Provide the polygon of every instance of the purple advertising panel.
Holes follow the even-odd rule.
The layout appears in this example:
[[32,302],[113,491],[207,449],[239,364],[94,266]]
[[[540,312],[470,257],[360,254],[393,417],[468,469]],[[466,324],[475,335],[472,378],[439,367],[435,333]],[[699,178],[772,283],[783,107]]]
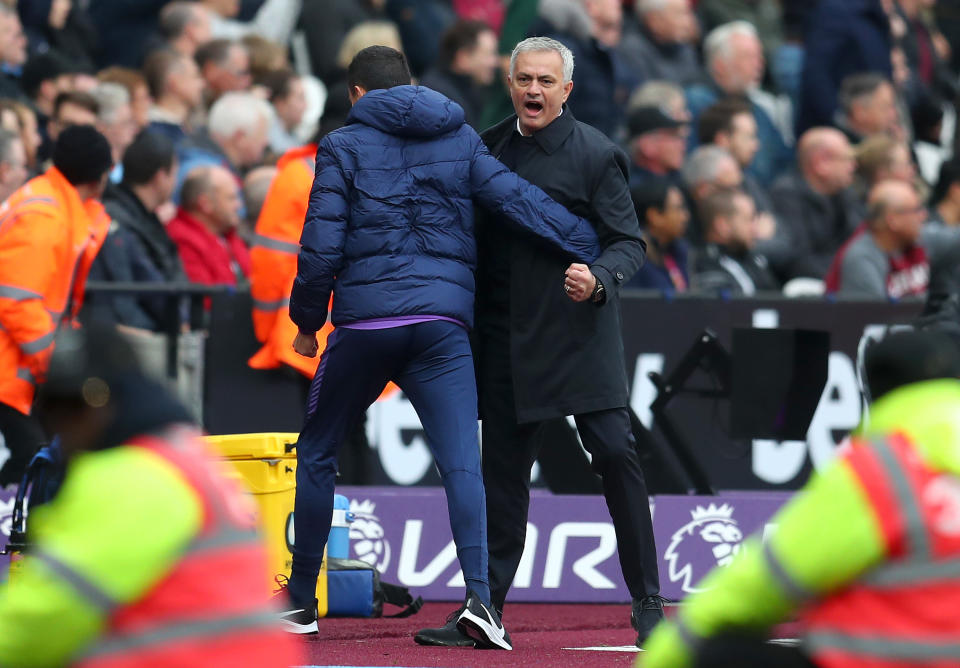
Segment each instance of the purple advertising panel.
[[[11,529],[15,492],[11,490],[0,488],[0,552],[6,545]],[[9,561],[6,555],[0,554],[0,582],[6,581],[8,572]]]

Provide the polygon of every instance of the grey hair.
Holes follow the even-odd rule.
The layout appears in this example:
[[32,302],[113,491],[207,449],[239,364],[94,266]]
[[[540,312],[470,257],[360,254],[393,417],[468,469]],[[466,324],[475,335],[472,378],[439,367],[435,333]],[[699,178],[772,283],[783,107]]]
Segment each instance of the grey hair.
[[691,190],[704,183],[713,182],[718,176],[720,165],[726,160],[736,161],[726,148],[714,145],[704,145],[696,149],[688,158],[682,169],[682,177],[684,182]]
[[9,163],[12,157],[14,145],[21,140],[20,135],[4,128],[0,128],[0,163]]
[[838,96],[839,105],[846,115],[849,115],[854,105],[862,100],[875,94],[878,89],[889,80],[883,75],[875,72],[850,74],[842,80]]
[[517,44],[511,54],[510,61],[510,77],[514,76],[516,60],[520,53],[550,51],[554,51],[560,54],[563,64],[563,85],[571,81],[574,70],[574,56],[568,48],[558,41],[545,37],[531,37],[523,40]]
[[635,11],[640,17],[652,12],[661,10],[666,7],[670,0],[636,0],[635,7]]
[[269,126],[273,119],[273,110],[269,103],[254,94],[247,92],[228,92],[221,96],[211,107],[208,118],[208,127],[211,134],[223,137],[230,137],[238,131],[252,132],[262,118]]
[[709,68],[717,59],[729,57],[731,53],[730,43],[733,36],[744,35],[759,39],[758,34],[754,25],[744,20],[738,20],[723,24],[712,30],[706,37],[704,41],[704,59]]
[[672,82],[663,80],[652,80],[645,83],[632,94],[627,105],[628,110],[633,110],[642,107],[662,107],[669,104],[670,100],[684,97],[684,91],[680,86]]
[[118,110],[125,105],[129,105],[131,100],[128,90],[123,86],[119,84],[111,82],[101,82],[90,92],[97,101],[99,106],[98,120],[102,123],[109,125],[115,121]]

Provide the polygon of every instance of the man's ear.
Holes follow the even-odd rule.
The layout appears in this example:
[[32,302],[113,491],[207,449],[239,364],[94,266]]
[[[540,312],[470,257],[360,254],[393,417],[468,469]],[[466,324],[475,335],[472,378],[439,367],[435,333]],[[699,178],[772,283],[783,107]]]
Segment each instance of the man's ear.
[[574,85],[572,80],[564,84],[564,94],[562,100],[565,103],[572,91]]

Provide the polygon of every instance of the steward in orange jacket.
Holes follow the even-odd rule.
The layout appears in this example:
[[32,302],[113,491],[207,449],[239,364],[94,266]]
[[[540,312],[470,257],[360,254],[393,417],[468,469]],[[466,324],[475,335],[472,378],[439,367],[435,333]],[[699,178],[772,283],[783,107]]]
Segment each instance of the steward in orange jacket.
[[37,385],[45,378],[57,329],[64,323],[72,323],[81,308],[87,273],[108,232],[109,221],[99,200],[112,164],[110,148],[106,139],[90,126],[74,126],[61,133],[54,150],[53,167],[25,184],[0,205],[0,431],[12,455],[0,473],[0,486],[18,481],[26,464],[44,439],[42,431],[30,415]]

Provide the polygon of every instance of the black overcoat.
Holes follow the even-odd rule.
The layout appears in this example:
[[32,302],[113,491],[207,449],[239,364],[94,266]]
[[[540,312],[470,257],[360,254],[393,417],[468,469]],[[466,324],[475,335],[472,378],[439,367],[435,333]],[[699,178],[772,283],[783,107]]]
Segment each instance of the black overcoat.
[[[518,420],[523,423],[626,406],[628,402],[628,387],[621,330],[619,289],[643,263],[645,248],[628,188],[628,161],[624,153],[600,132],[576,120],[566,105],[560,117],[533,135],[540,150],[514,169],[519,175],[538,186],[573,213],[594,223],[603,252],[590,269],[604,285],[607,295],[604,303],[574,302],[563,293],[564,273],[571,260],[532,241],[509,232],[505,224],[482,224],[476,331],[480,352],[484,347],[485,318],[491,317],[484,305],[493,297],[491,283],[484,280],[485,267],[497,264],[489,254],[507,253],[509,264],[509,339],[513,386]],[[480,134],[493,156],[499,156],[516,129],[517,117],[512,116]],[[498,243],[497,235],[513,234],[507,244]],[[482,353],[476,363],[485,364]]]

